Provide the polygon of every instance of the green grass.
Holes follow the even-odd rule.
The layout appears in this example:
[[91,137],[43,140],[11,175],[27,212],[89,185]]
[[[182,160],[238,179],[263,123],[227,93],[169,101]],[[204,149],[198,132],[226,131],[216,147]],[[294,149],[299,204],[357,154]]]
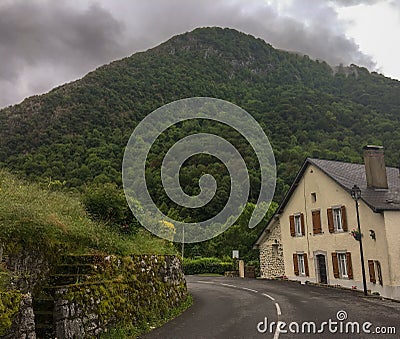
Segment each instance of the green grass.
[[7,246],[6,251],[17,251],[23,248],[29,248],[41,250],[51,254],[62,253],[86,254],[91,253],[101,253],[127,255],[132,254],[177,254],[171,243],[152,235],[144,229],[140,229],[136,235],[122,235],[110,229],[106,224],[92,221],[88,216],[79,199],[71,194],[57,192],[41,188],[38,184],[26,182],[18,179],[7,171],[0,169],[0,241]]
[[161,318],[156,319],[156,318],[150,320],[136,325],[122,325],[113,329],[108,332],[101,335],[101,339],[127,339],[138,338],[139,336],[149,332],[154,329],[160,327],[178,316],[186,310],[193,304],[193,298],[189,294],[185,301],[182,302],[180,306],[170,310],[170,311]]
[[222,274],[212,273],[202,273],[198,274],[195,275],[199,276],[204,276],[208,277],[219,276],[217,277],[223,276]]

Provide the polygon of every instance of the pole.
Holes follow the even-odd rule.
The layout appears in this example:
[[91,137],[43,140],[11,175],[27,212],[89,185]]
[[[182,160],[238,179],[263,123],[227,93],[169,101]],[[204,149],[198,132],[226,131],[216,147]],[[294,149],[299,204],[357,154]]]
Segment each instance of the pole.
[[184,258],[184,241],[185,243],[184,235],[185,237],[184,231],[184,227],[183,225],[182,232],[182,247],[181,251],[182,249],[181,257],[182,255],[182,261]]
[[358,200],[355,201],[356,205],[357,219],[359,238],[359,242],[360,252],[361,261],[362,273],[363,285],[364,295],[367,296],[367,291],[366,278],[364,261],[363,248],[362,242],[362,238],[360,224],[359,213],[359,209]]

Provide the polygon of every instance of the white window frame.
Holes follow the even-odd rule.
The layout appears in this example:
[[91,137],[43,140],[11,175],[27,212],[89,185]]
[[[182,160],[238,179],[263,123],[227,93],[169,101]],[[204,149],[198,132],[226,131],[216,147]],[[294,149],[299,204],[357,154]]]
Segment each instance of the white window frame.
[[305,268],[305,261],[304,254],[302,253],[297,253],[298,264],[299,274],[299,275],[304,276],[306,275]]
[[298,214],[294,214],[294,218],[295,234],[297,236],[301,236],[303,235],[302,232],[301,218],[301,214],[299,212]]
[[343,278],[348,278],[348,274],[347,257],[346,252],[337,252],[338,265],[340,277]]
[[335,232],[343,232],[342,213],[342,211],[341,206],[339,207],[332,207],[332,213],[333,217],[334,227]]

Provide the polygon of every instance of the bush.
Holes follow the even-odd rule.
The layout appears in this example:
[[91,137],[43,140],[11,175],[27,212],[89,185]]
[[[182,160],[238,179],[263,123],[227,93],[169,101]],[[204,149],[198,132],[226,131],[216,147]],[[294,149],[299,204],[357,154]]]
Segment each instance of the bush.
[[94,220],[104,222],[119,232],[125,234],[135,234],[138,230],[140,225],[134,217],[126,201],[123,190],[118,188],[115,184],[108,183],[101,185],[93,185],[88,188],[81,198],[86,210]]
[[187,275],[200,274],[205,273],[224,274],[225,271],[229,271],[234,270],[234,265],[233,261],[227,262],[217,258],[203,258],[193,259],[185,258],[183,261],[183,265],[184,273]]
[[16,313],[18,312],[21,298],[21,294],[17,291],[7,291],[5,292],[0,292],[0,336],[6,333],[9,328],[10,328],[12,324],[12,320]]

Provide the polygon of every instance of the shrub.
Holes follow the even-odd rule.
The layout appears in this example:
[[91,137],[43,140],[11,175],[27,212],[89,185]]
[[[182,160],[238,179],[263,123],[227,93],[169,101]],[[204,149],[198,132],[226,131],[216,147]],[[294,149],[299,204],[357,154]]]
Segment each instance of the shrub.
[[207,273],[222,274],[226,271],[234,270],[234,265],[233,261],[227,262],[217,258],[204,258],[192,259],[186,258],[183,260],[183,264],[184,274],[189,275]]
[[21,294],[17,291],[7,291],[3,292],[0,292],[0,337],[9,329],[12,324],[12,320],[16,313],[18,312],[21,298]]

